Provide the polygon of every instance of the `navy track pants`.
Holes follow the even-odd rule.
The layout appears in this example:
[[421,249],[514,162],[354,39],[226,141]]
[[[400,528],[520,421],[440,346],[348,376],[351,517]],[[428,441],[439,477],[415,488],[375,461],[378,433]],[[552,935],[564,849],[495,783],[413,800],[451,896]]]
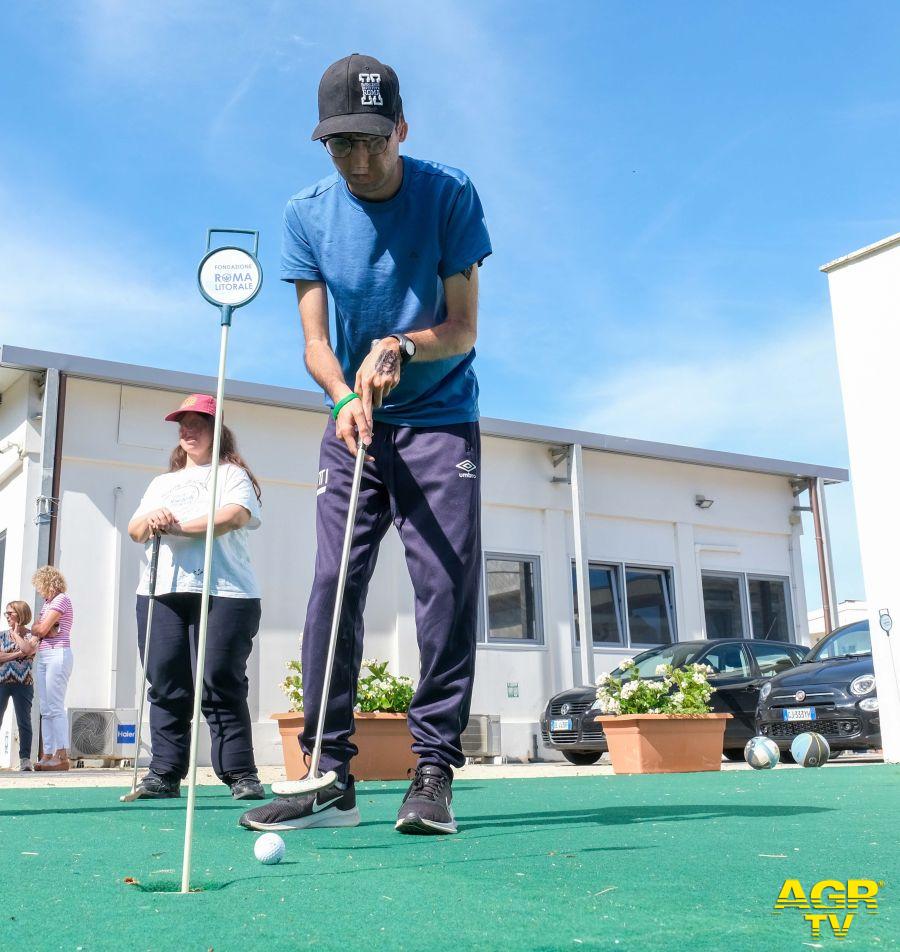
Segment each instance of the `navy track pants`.
[[[415,594],[415,616],[420,657],[419,680],[409,712],[409,725],[420,764],[433,764],[447,768],[465,763],[459,738],[468,721],[473,683],[481,572],[480,493],[480,431],[477,423],[415,428],[376,423],[370,453],[375,459],[365,463],[350,558],[323,739],[321,770],[335,770],[345,779],[357,748],[351,741],[357,680],[363,655],[363,615],[367,593],[382,538],[392,522],[400,533]],[[302,650],[305,723],[300,745],[310,754],[314,743],[355,459],[335,437],[334,424],[330,420],[321,444],[317,518],[317,550],[314,582],[303,631]]]

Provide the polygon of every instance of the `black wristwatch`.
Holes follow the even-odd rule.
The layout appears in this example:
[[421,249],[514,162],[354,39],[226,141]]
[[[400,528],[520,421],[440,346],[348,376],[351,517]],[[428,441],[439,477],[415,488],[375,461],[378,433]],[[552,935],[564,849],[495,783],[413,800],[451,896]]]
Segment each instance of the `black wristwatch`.
[[416,344],[408,337],[401,333],[387,335],[397,340],[400,346],[401,366],[409,362],[416,355]]

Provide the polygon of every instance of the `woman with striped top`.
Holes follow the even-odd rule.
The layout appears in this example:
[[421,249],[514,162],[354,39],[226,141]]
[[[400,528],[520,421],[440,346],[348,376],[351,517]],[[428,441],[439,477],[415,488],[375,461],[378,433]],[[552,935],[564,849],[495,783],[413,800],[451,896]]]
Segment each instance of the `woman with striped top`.
[[68,755],[68,725],[65,696],[73,665],[70,637],[74,618],[72,603],[66,592],[67,586],[64,576],[53,566],[43,566],[34,575],[31,582],[45,602],[31,630],[40,640],[35,664],[35,672],[42,719],[43,756],[35,765],[35,770],[44,771],[68,770],[70,766]]
[[9,628],[0,632],[0,722],[2,722],[9,700],[13,702],[19,734],[19,770],[30,772],[33,768],[31,761],[32,731],[31,714],[34,689],[32,671],[33,661],[38,639],[31,634],[27,626],[33,616],[29,605],[23,601],[12,601],[5,607],[5,619]]

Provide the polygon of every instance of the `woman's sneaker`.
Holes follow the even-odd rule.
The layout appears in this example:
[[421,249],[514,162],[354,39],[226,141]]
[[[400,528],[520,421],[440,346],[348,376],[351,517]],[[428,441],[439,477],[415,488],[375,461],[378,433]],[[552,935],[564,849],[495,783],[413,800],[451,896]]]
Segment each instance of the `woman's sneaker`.
[[160,776],[152,771],[148,771],[135,788],[138,795],[137,799],[155,799],[180,798],[180,782],[177,778]]
[[395,829],[402,833],[413,834],[451,834],[457,832],[457,824],[451,807],[452,795],[451,787],[452,777],[447,771],[435,765],[427,764],[417,768],[412,782],[399,809]]
[[268,803],[243,814],[238,823],[245,828],[258,831],[281,831],[297,829],[324,827],[347,827],[356,826],[361,822],[356,804],[354,779],[351,775],[347,784],[335,783],[318,791],[301,796],[279,797]]

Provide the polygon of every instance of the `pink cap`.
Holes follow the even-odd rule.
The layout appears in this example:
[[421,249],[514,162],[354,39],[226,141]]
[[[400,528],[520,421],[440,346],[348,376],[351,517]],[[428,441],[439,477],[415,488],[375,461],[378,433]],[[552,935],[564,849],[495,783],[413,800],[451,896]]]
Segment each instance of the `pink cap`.
[[185,399],[178,409],[168,414],[164,419],[169,422],[178,422],[185,413],[192,412],[207,415],[211,417],[215,417],[216,411],[216,401],[214,397],[201,394],[193,394]]

